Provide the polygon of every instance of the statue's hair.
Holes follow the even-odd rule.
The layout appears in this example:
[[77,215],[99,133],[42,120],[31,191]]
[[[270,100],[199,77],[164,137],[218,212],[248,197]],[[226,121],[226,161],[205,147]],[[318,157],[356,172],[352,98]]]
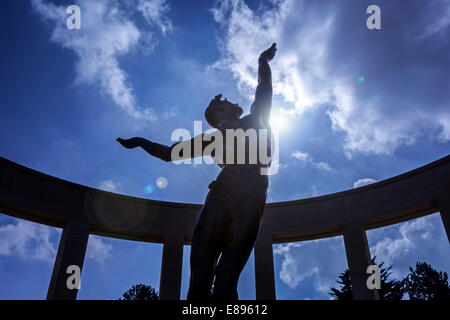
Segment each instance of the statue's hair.
[[222,94],[217,94],[214,99],[212,99],[205,111],[205,118],[208,123],[209,124],[214,128],[218,128],[220,121],[223,120],[220,116],[219,118],[218,109],[217,109],[224,101],[225,100],[221,100]]

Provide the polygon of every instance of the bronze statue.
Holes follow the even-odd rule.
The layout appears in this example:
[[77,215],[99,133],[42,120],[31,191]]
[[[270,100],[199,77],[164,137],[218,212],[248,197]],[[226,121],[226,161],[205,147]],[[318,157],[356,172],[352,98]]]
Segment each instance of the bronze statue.
[[[268,184],[268,176],[260,172],[261,167],[271,165],[258,163],[254,164],[247,163],[241,164],[224,162],[218,165],[223,168],[215,180],[209,186],[210,190],[199,214],[193,234],[190,259],[191,273],[187,300],[221,300],[225,299],[238,300],[237,286],[240,274],[246,263],[257,238],[266,201]],[[224,133],[226,129],[265,129],[270,131],[269,121],[272,102],[272,89],[271,70],[268,62],[272,60],[276,52],[276,45],[274,42],[271,47],[260,54],[258,70],[258,85],[256,89],[255,98],[250,110],[250,114],[240,118],[243,111],[241,107],[226,100],[221,100],[221,94],[217,95],[210,103],[205,112],[205,117],[208,123],[213,127]],[[124,147],[130,149],[140,147],[151,155],[166,161],[172,161],[172,150],[179,143],[194,143],[195,137],[189,141],[175,143],[171,147],[152,142],[140,137],[135,137],[128,139],[116,138]],[[193,152],[181,156],[190,158],[200,156]],[[210,142],[202,140],[202,152]],[[271,148],[272,139],[269,134],[267,145]]]

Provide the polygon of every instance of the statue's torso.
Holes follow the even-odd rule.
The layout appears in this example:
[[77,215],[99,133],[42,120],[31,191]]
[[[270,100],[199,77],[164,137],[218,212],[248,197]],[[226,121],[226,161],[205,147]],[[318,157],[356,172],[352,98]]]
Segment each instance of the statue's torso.
[[[222,134],[223,140],[223,154],[219,156],[221,164],[216,162],[221,168],[241,166],[250,167],[270,167],[271,163],[271,152],[273,144],[270,125],[264,122],[259,115],[249,114],[242,118],[231,121],[225,122],[219,128]],[[226,131],[231,130],[229,134]],[[232,153],[230,149],[234,151]]]
[[[271,149],[273,145],[270,126],[263,121],[260,116],[250,114],[245,117],[224,123],[219,129],[222,133],[223,139],[223,162],[218,164],[222,169],[216,180],[218,186],[224,194],[238,204],[243,204],[257,189],[260,192],[266,192],[268,187],[268,175],[262,173],[264,168],[270,167],[271,161]],[[250,140],[255,138],[247,138],[243,136],[246,140],[244,145],[245,159],[244,163],[238,163],[237,155],[238,145],[237,138],[231,136],[227,139],[226,129],[242,129],[245,133],[249,128],[256,136],[256,142],[253,140],[253,146]],[[226,152],[234,142],[234,161],[227,161]],[[256,154],[256,162],[251,160],[250,154]],[[266,156],[261,156],[261,152],[266,152]]]

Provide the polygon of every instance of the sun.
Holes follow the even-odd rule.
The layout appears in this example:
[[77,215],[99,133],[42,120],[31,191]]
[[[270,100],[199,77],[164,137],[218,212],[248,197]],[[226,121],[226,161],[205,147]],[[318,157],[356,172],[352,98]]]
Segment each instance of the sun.
[[270,125],[272,128],[280,131],[284,131],[288,129],[289,127],[289,119],[286,115],[276,114],[275,115],[271,115],[270,122],[269,120]]

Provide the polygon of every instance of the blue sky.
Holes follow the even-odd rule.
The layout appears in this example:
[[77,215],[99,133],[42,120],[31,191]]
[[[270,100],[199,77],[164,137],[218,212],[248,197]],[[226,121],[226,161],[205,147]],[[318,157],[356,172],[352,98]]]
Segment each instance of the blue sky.
[[[204,130],[210,129],[203,117],[205,106],[219,92],[248,111],[257,80],[257,55],[275,41],[278,45],[277,55],[272,64],[274,95],[272,117],[274,127],[279,129],[279,172],[270,177],[268,202],[305,198],[353,188],[364,183],[382,180],[418,167],[447,155],[450,145],[450,76],[447,70],[450,60],[450,1],[333,1],[329,0],[219,1],[185,1],[141,0],[122,2],[112,0],[88,1],[5,0],[0,3],[0,102],[0,155],[28,167],[81,184],[129,195],[153,199],[194,203],[203,203],[210,183],[220,170],[216,165],[175,165],[151,158],[141,150],[126,151],[115,141],[116,137],[142,136],[169,145],[172,130],[186,127],[192,134],[194,121],[202,121]],[[59,230],[0,215],[0,299],[45,299],[60,234]],[[133,284],[143,282],[158,288],[162,245],[90,236],[79,299],[115,299]],[[337,275],[347,267],[342,237],[274,246],[277,297],[281,299],[328,299],[329,286],[334,286]],[[449,246],[439,215],[435,214],[424,218],[368,232],[370,250],[381,261],[394,265],[394,275],[401,278],[417,260],[426,261],[439,270],[450,272]],[[252,254],[239,282],[240,299],[255,299]],[[81,30],[67,30],[65,8],[74,3],[81,7]],[[375,3],[381,8],[381,30],[368,30],[366,8]],[[185,247],[181,298],[186,296],[189,272],[189,247]],[[158,188],[155,184],[158,177],[167,178],[167,188]]]

